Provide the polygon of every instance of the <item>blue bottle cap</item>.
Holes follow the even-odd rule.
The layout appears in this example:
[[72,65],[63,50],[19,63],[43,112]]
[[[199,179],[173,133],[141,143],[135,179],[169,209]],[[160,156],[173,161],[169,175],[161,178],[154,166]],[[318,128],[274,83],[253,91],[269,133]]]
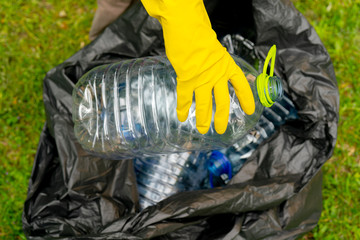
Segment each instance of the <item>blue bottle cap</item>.
[[208,164],[209,176],[209,180],[211,188],[213,188],[214,187],[213,182],[213,176],[219,177],[224,174],[226,174],[229,180],[232,178],[232,168],[231,163],[228,159],[222,152],[215,150],[214,150],[209,158]]

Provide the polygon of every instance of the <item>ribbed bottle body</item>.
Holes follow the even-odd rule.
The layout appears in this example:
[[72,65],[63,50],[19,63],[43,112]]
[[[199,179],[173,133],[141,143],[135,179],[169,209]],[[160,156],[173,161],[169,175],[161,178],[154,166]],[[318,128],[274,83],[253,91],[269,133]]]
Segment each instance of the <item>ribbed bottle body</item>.
[[159,155],[148,157],[134,158],[134,164],[140,200],[140,204],[141,208],[145,208],[148,206],[153,205],[162,200],[178,192],[199,189],[201,184],[208,175],[206,165],[206,155],[198,152],[184,152],[180,153],[176,153]]
[[[176,113],[176,74],[166,57],[147,57],[130,60],[125,60],[117,63],[101,66],[91,70],[80,79],[73,92],[73,117],[75,134],[79,142],[85,150],[89,151],[101,156],[116,159],[122,159],[137,156],[191,151],[219,149],[232,145],[254,127],[259,119],[264,107],[259,100],[256,84],[257,71],[242,59],[234,57],[235,61],[243,71],[248,80],[255,99],[255,113],[251,115],[246,115],[241,108],[231,84],[229,82],[230,102],[230,113],[227,131],[221,135],[217,134],[212,123],[208,133],[202,135],[196,130],[195,101],[190,109],[188,119],[182,123],[178,121]],[[215,102],[213,108],[213,114],[216,109]]]

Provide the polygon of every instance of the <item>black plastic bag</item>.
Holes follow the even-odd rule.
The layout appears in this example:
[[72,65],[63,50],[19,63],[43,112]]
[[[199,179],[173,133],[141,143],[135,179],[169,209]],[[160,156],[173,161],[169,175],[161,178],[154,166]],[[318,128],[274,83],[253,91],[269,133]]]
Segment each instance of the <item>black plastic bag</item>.
[[261,144],[226,187],[179,193],[153,206],[139,212],[138,196],[132,160],[117,161],[101,159],[86,153],[76,141],[73,131],[71,94],[77,80],[87,71],[98,65],[129,58],[165,54],[161,27],[157,20],[149,17],[140,2],[134,5],[114,23],[107,28],[101,36],[60,65],[48,72],[44,80],[44,99],[47,121],[42,133],[30,180],[27,199],[24,205],[23,226],[26,236],[30,239],[55,238],[60,239],[74,238],[89,239],[142,239],[146,238],[173,239],[294,239],[314,228],[320,216],[322,205],[321,189],[322,181],[321,167],[332,154],[336,142],[339,104],[339,95],[333,67],[328,53],[314,30],[289,0],[226,1],[205,1],[213,27],[220,38],[226,34],[238,33],[255,42],[257,51],[264,56],[273,44],[277,45],[276,73],[284,79],[284,88],[297,107],[299,119],[285,123],[271,138]]

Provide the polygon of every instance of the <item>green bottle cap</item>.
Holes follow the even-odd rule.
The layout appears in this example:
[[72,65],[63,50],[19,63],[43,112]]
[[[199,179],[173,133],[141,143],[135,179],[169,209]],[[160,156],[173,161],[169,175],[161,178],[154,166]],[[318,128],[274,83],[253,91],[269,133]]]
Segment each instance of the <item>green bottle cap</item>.
[[[277,99],[281,97],[282,97],[283,91],[281,83],[281,81],[278,77],[274,76],[273,77],[274,71],[275,62],[276,54],[276,47],[274,44],[270,49],[266,58],[265,61],[263,68],[263,72],[258,76],[256,81],[257,89],[260,101],[265,107],[271,107],[275,101]],[[271,60],[270,72],[269,76],[266,72],[270,61]]]

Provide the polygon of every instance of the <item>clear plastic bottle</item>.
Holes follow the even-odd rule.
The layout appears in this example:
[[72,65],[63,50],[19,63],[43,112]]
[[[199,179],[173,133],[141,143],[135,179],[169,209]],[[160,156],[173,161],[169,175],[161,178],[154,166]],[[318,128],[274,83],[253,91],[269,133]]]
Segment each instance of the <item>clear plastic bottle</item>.
[[272,107],[264,109],[263,113],[258,122],[252,130],[241,139],[233,145],[227,148],[221,149],[217,151],[212,151],[212,154],[207,159],[209,174],[209,178],[204,181],[205,187],[222,186],[226,184],[231,178],[233,176],[237,174],[243,165],[261,143],[273,135],[277,129],[287,121],[293,120],[298,118],[297,111],[292,101],[285,95],[280,101],[274,103]]
[[[85,74],[78,82],[73,92],[73,116],[75,135],[84,149],[98,155],[115,159],[122,159],[136,156],[193,151],[220,149],[230,146],[243,137],[258,121],[264,108],[282,96],[282,86],[279,78],[267,76],[265,72],[270,59],[265,62],[264,73],[260,74],[250,65],[241,58],[233,56],[235,61],[245,74],[252,90],[255,101],[255,113],[247,116],[242,110],[231,84],[229,82],[230,102],[230,113],[227,130],[221,135],[217,134],[212,123],[208,132],[203,135],[197,132],[195,118],[195,103],[191,106],[187,120],[182,123],[178,121],[176,113],[176,74],[170,63],[166,57],[157,56],[127,60],[112,64],[97,67]],[[271,71],[273,72],[273,58]],[[214,103],[214,112],[216,107]]]
[[275,103],[271,108],[265,108],[260,119],[253,129],[235,144],[227,148],[217,150],[202,152],[189,152],[159,155],[134,159],[134,163],[137,179],[138,188],[140,197],[140,205],[142,209],[154,204],[178,192],[222,186],[226,185],[231,178],[238,173],[242,166],[251,155],[261,142],[267,139],[286,121],[298,118],[296,108],[290,99],[285,95],[280,101]]
[[134,159],[134,165],[136,174],[138,190],[140,198],[140,204],[141,208],[145,208],[158,202],[174,194],[179,192],[200,189],[203,181],[208,177],[208,171],[206,167],[207,155],[200,152],[184,152],[182,153],[176,153],[137,158]]

